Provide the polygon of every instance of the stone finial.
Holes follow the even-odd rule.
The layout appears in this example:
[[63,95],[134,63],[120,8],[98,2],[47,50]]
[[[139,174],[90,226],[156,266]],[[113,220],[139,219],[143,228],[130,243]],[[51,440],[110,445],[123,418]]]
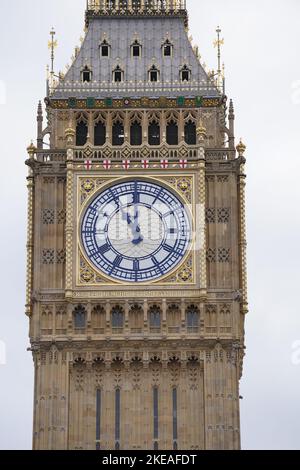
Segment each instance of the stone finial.
[[246,146],[243,142],[241,138],[240,141],[236,148],[240,157],[242,157],[243,156],[245,152],[247,147]]
[[35,153],[36,153],[37,149],[34,145],[32,140],[31,143],[27,148],[27,151],[29,155],[30,158],[33,158]]
[[76,133],[74,129],[70,127],[68,127],[65,131],[65,135],[67,142],[67,144],[72,146],[74,142],[74,138]]
[[201,144],[202,143],[204,142],[206,137],[207,137],[207,131],[201,119],[199,125],[197,128],[196,132],[197,132],[198,140]]

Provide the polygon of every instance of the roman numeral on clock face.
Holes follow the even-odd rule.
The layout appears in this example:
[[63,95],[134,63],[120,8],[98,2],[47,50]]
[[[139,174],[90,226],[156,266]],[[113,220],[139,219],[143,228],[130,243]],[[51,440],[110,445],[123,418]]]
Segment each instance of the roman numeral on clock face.
[[110,245],[107,243],[98,248],[99,253],[104,254],[108,252],[109,250],[110,252]]

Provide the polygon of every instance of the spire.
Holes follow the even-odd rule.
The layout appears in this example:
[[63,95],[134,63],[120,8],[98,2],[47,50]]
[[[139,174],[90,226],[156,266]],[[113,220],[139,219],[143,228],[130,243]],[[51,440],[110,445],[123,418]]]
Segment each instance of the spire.
[[43,117],[42,104],[40,100],[38,104],[37,117],[37,147],[38,149],[42,149],[43,147],[43,128],[42,130],[43,124]]
[[224,89],[224,83],[222,70],[221,65],[221,46],[224,45],[224,39],[220,39],[220,34],[222,30],[221,30],[219,26],[218,26],[216,30],[217,34],[217,40],[214,41],[214,47],[217,47],[218,55],[218,61],[217,80],[217,85],[219,90],[221,90],[222,86]]
[[51,60],[50,77],[50,89],[52,89],[54,84],[54,80],[55,74],[54,70],[55,48],[56,48],[58,44],[55,38],[56,33],[53,27],[52,30],[50,32],[51,39],[48,43],[48,48],[49,48],[51,52],[51,57],[50,55]]
[[229,108],[229,113],[228,117],[229,121],[229,148],[232,150],[236,149],[235,148],[235,137],[234,122],[235,118],[233,101],[231,98]]
[[128,15],[149,16],[169,16],[171,15],[184,17],[187,25],[187,19],[186,0],[87,0],[86,15],[86,25],[88,26],[89,22],[92,18],[106,16],[124,16]]

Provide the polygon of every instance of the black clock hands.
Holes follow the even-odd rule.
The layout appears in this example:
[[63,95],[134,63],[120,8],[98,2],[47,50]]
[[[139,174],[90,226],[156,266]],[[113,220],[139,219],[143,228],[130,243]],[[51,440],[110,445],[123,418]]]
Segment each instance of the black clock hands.
[[133,239],[132,240],[132,244],[137,245],[141,243],[144,240],[141,231],[139,223],[139,214],[138,209],[136,205],[134,207],[134,217],[130,216],[127,211],[126,213],[120,203],[120,207],[122,215],[122,219],[126,221],[130,228],[132,232]]

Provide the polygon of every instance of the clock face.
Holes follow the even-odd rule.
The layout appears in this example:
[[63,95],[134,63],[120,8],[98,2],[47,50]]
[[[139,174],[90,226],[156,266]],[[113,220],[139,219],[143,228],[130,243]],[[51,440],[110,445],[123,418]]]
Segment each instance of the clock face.
[[110,277],[120,281],[136,283],[155,280],[165,275],[171,271],[181,262],[188,250],[191,239],[191,223],[189,214],[184,205],[171,191],[156,183],[139,180],[129,180],[110,187],[102,192],[89,204],[83,216],[81,227],[81,237],[86,256],[95,267]]

